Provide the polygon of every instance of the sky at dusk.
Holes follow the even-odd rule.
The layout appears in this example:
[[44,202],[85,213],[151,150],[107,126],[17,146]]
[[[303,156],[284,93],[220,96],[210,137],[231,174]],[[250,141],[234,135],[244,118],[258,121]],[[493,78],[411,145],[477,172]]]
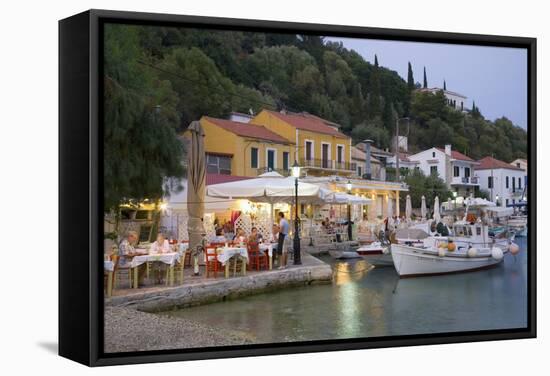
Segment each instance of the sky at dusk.
[[372,64],[376,53],[380,65],[395,71],[403,78],[407,80],[407,63],[411,61],[415,82],[423,83],[423,68],[426,67],[428,83],[428,87],[442,87],[445,79],[448,90],[457,92],[468,97],[466,108],[471,108],[473,100],[487,119],[492,120],[504,116],[510,119],[513,123],[527,129],[527,49],[426,43],[376,40],[349,38],[325,38],[332,41],[341,41],[346,48],[355,50]]

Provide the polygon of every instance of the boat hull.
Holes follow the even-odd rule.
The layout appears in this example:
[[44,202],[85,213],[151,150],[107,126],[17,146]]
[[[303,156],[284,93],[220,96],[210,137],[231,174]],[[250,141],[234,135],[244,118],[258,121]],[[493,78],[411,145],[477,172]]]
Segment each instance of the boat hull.
[[503,261],[503,259],[497,260],[490,256],[470,257],[442,256],[432,253],[428,253],[421,249],[398,244],[392,244],[391,254],[395,269],[401,278],[409,277],[437,275],[467,272],[485,269],[496,266]]
[[393,266],[393,260],[389,251],[390,250],[385,248],[381,246],[364,246],[357,249],[356,252],[361,256],[368,262],[373,265],[378,266]]

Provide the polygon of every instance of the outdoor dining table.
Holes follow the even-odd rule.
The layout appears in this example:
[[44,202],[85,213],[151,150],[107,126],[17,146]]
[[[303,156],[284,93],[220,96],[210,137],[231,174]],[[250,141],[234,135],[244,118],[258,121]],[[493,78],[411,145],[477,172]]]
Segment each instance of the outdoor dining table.
[[[235,256],[239,256],[243,258],[246,264],[248,264],[248,253],[246,247],[231,247],[220,247],[216,249],[217,257],[218,261],[225,267],[225,278],[229,278],[229,260]],[[246,267],[243,267],[243,275],[246,275]]]
[[133,288],[138,288],[138,280],[139,266],[147,262],[161,262],[169,266],[169,285],[173,287],[174,281],[174,267],[176,262],[180,260],[181,254],[178,252],[169,252],[171,253],[153,254],[148,254],[140,255],[133,257],[130,266],[133,270],[134,276]]
[[113,284],[114,268],[114,262],[110,260],[104,260],[104,269],[107,273],[107,297],[113,296],[112,295]]
[[275,248],[276,250],[277,244],[278,243],[260,243],[259,246],[260,251],[264,252],[268,251],[269,266],[269,270],[272,270],[273,262],[273,252]]

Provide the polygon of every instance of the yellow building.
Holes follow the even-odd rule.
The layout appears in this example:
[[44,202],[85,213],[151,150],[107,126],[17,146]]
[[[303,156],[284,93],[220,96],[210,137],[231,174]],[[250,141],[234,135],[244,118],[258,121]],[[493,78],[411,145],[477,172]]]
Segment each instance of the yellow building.
[[287,113],[263,110],[249,122],[254,125],[264,127],[280,135],[293,145],[298,164],[307,170],[308,175],[319,176],[338,175],[349,176],[355,173],[356,167],[351,159],[351,138],[339,131],[339,125],[307,113]]
[[200,121],[205,133],[205,147],[207,163],[207,173],[255,177],[262,173],[270,170],[278,171],[285,176],[294,160],[294,143],[263,126],[203,116]]

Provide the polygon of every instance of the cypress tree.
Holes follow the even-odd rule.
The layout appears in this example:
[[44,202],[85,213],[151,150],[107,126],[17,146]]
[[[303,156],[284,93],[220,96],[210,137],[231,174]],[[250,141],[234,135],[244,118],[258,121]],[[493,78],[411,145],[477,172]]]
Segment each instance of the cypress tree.
[[410,91],[414,90],[415,86],[414,78],[411,64],[412,63],[408,62],[408,67],[407,84]]
[[375,67],[378,67],[379,66],[377,56],[375,53],[375,58],[374,63]]
[[446,91],[447,90],[446,85],[446,81],[444,80],[443,90]]
[[426,72],[426,68],[424,66],[423,79],[423,88],[427,88],[428,87],[427,78]]

